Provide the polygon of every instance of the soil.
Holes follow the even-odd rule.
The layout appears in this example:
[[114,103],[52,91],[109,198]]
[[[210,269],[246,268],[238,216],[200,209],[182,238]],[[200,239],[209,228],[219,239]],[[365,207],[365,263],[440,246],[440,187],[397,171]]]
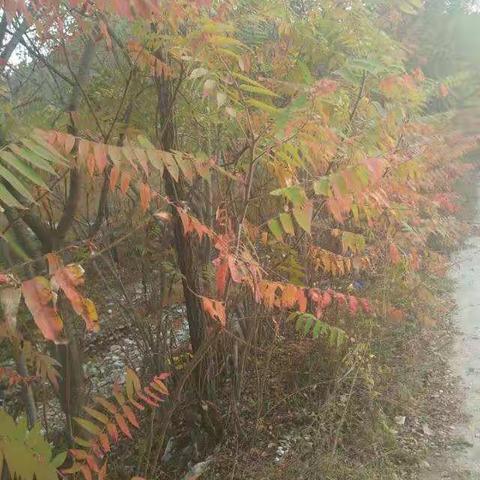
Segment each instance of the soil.
[[[418,478],[422,480],[435,480],[439,479],[464,480],[480,479],[480,236],[470,238],[464,247],[452,260],[451,276],[455,283],[454,295],[457,307],[452,318],[453,325],[458,330],[452,349],[445,351],[448,355],[448,363],[452,376],[458,380],[456,406],[446,410],[450,421],[448,438],[442,448],[432,450],[429,457],[423,464],[423,469]],[[472,219],[474,224],[480,223],[480,210],[478,206],[478,194],[480,186],[477,186],[477,207]]]

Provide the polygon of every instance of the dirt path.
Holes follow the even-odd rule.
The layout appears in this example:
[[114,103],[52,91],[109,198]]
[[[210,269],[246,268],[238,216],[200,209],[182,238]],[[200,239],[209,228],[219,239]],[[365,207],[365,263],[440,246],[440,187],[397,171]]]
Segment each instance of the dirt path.
[[[455,265],[452,269],[451,274],[456,283],[455,296],[458,306],[454,318],[455,324],[459,331],[451,361],[452,372],[460,377],[464,391],[464,402],[461,406],[464,420],[451,426],[452,432],[451,448],[448,453],[435,456],[429,462],[432,468],[420,475],[420,480],[439,480],[443,479],[460,480],[480,479],[480,238],[474,237],[468,243],[462,251],[457,254],[454,260]],[[480,222],[480,213],[478,210],[474,218],[476,222]]]

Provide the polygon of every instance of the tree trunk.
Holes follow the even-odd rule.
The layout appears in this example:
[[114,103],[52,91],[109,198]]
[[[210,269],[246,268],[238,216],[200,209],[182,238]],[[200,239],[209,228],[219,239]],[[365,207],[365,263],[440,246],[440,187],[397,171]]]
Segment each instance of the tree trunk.
[[[195,248],[194,240],[185,237],[181,220],[175,208],[173,208],[174,242],[178,264],[182,277],[182,283],[188,321],[191,344],[193,352],[197,351],[205,339],[205,315],[199,297],[199,280],[202,262],[199,248]],[[158,79],[158,91],[157,117],[162,124],[157,125],[157,141],[163,150],[169,151],[175,148],[175,128],[173,114],[173,99],[171,82],[164,79]],[[180,205],[187,199],[182,181],[176,182],[166,170],[164,176],[165,187],[167,195],[175,204]]]

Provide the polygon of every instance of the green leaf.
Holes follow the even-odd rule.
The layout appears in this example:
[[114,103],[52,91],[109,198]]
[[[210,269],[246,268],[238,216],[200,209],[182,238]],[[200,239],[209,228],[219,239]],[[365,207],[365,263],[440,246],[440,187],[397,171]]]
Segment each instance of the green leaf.
[[255,99],[248,99],[247,98],[246,103],[251,106],[259,109],[266,112],[274,115],[278,114],[281,110],[273,106],[260,101]]
[[200,67],[201,68],[197,68],[193,69],[189,76],[189,79],[197,79],[207,74],[208,72],[208,70],[204,68]]
[[67,450],[56,455],[50,462],[53,467],[58,469],[65,461],[67,456]]
[[282,227],[285,232],[290,235],[294,235],[295,233],[294,227],[290,214],[286,213],[281,213],[279,216]]
[[290,201],[291,201],[294,207],[302,206],[305,202],[307,197],[303,188],[297,185],[292,186],[283,188],[275,190],[269,193],[274,196],[279,196],[283,195]]
[[24,250],[22,246],[18,241],[12,229],[10,229],[3,234],[3,238],[5,239],[8,244],[9,248],[11,248],[16,255],[23,260],[27,261],[31,259],[28,255]]
[[137,138],[138,142],[143,148],[148,149],[155,149],[155,147],[148,139],[148,138],[142,135],[139,135]]
[[237,78],[252,85],[257,87],[264,88],[263,85],[256,81],[244,75],[237,72],[232,72],[232,75]]
[[82,408],[92,417],[104,424],[106,424],[110,423],[110,419],[104,414],[94,409],[87,406],[86,406]]
[[76,417],[74,419],[76,423],[77,423],[83,428],[90,433],[94,435],[99,435],[97,434],[101,433],[101,429],[97,425],[90,421],[82,418]]
[[282,229],[280,223],[277,219],[270,219],[272,220],[268,221],[268,226],[270,230],[274,236],[278,241],[282,241]]
[[74,437],[74,440],[77,445],[87,448],[90,448],[92,445],[92,441],[83,439],[84,438],[78,437]]
[[26,138],[20,140],[25,146],[38,155],[43,158],[48,162],[54,164],[68,165],[68,162],[66,162],[64,157],[51,145],[40,136],[36,135],[31,138],[32,139]]
[[306,315],[304,316],[305,318],[304,322],[303,334],[306,335],[310,332],[311,329],[315,319],[312,315]]
[[240,90],[250,93],[256,93],[254,94],[264,95],[272,97],[279,97],[279,95],[268,89],[264,87],[260,87],[252,85],[242,84],[239,86]]
[[171,153],[162,151],[163,152],[160,152],[163,162],[168,172],[175,181],[176,182],[178,182],[179,178],[179,167],[172,154]]
[[16,170],[27,178],[33,183],[47,190],[49,190],[47,185],[41,177],[28,165],[22,160],[16,157],[11,153],[4,150],[0,152],[0,158],[7,164]]
[[330,196],[330,182],[328,177],[321,177],[321,178],[314,182],[313,186],[315,194],[318,195]]
[[293,210],[293,215],[298,224],[302,229],[308,233],[311,233],[311,223],[313,211],[313,205],[311,202],[307,202],[304,206],[295,208]]
[[27,161],[35,167],[48,172],[54,175],[57,175],[51,164],[33,152],[25,148],[21,148],[20,146],[14,144],[10,144],[9,149],[17,156],[22,158]]
[[26,207],[24,206],[19,202],[17,200],[7,189],[1,182],[0,185],[0,200],[8,206],[14,208],[25,209]]
[[34,202],[34,199],[30,192],[20,180],[11,172],[7,169],[0,165],[0,177],[4,179],[19,193],[24,197],[31,202]]

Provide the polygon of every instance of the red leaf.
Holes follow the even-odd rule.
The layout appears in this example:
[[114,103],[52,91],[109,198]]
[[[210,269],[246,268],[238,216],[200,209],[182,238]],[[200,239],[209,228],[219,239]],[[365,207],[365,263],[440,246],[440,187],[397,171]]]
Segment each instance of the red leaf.
[[312,88],[312,92],[316,95],[321,96],[327,95],[336,91],[338,85],[336,81],[325,78],[318,81],[314,84]]
[[449,91],[448,87],[444,84],[442,82],[439,87],[439,92],[440,96],[444,98],[448,96],[449,95]]
[[359,300],[362,307],[365,313],[370,313],[371,311],[371,307],[367,299],[363,298],[360,298]]
[[[138,394],[139,398],[149,405],[156,408],[160,405],[156,402],[149,397],[143,394]],[[132,401],[131,403],[133,403]]]
[[412,74],[415,79],[420,82],[421,82],[425,81],[425,77],[420,67],[417,67],[417,68],[413,70]]
[[373,175],[373,181],[377,181],[381,179],[385,171],[386,162],[384,158],[373,157],[365,160],[364,163],[368,169]]
[[349,295],[348,299],[350,312],[353,314],[356,314],[358,310],[359,303],[357,298],[355,296]]
[[229,276],[229,267],[228,262],[225,258],[224,260],[220,262],[219,266],[217,267],[216,278],[217,295],[220,297],[223,297]]
[[398,264],[401,260],[400,254],[396,245],[392,243],[391,245],[390,243],[389,250],[390,258],[393,264]]
[[332,300],[332,298],[329,292],[324,292],[322,296],[322,302],[321,304],[322,308],[325,308],[331,304]]
[[335,300],[337,301],[339,305],[345,305],[347,302],[346,298],[344,294],[339,292],[335,292],[334,295]]
[[235,257],[232,255],[228,255],[227,260],[228,258],[228,263],[230,272],[232,279],[235,283],[241,283],[243,279],[243,277],[240,272],[236,264]]
[[63,323],[56,310],[53,305],[53,294],[50,282],[44,277],[37,277],[24,282],[22,286],[22,290],[26,304],[32,314],[35,322],[45,338],[54,342],[58,341],[61,332],[63,328]]

